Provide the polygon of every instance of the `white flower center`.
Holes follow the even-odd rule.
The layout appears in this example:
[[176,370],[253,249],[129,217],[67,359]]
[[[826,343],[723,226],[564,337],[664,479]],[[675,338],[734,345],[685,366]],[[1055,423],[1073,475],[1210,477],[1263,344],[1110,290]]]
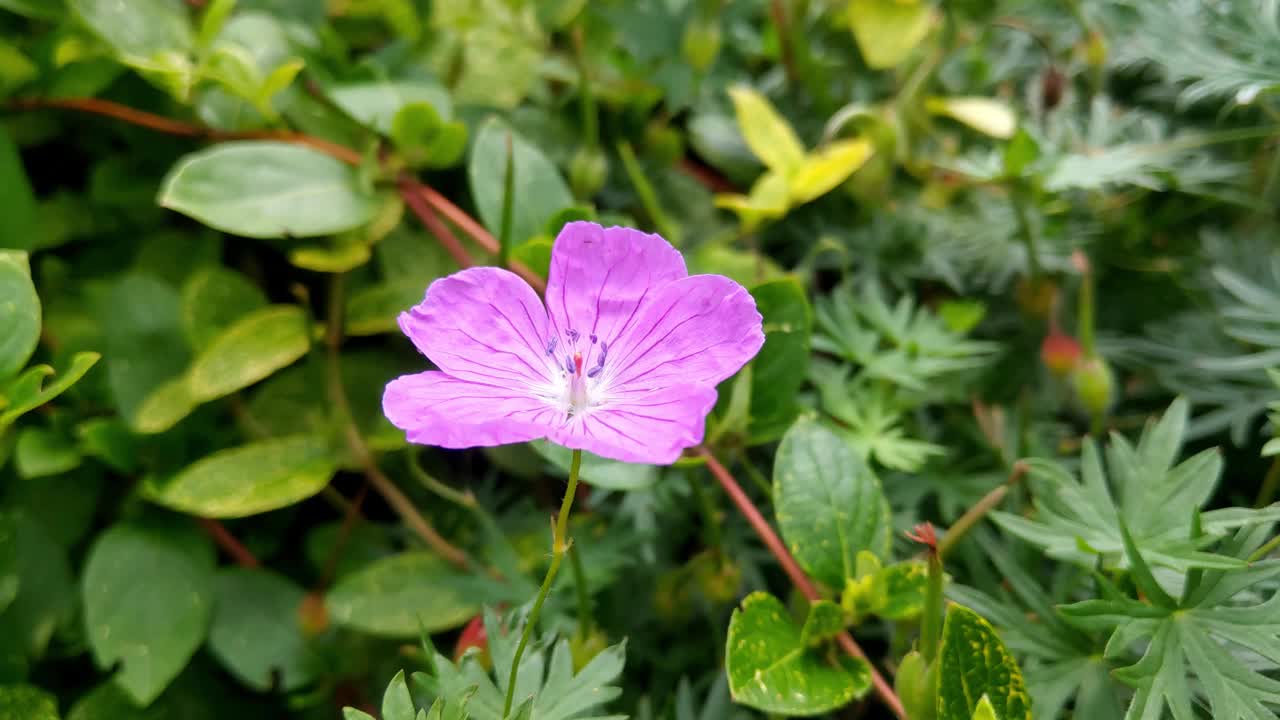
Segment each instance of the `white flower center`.
[[546,350],[552,382],[546,387],[537,389],[537,394],[549,403],[571,416],[584,414],[605,403],[608,393],[602,372],[609,352],[608,344],[590,334],[588,343],[580,343],[581,336],[576,330],[570,329],[566,333],[565,348],[560,348],[559,338],[553,336],[548,342]]

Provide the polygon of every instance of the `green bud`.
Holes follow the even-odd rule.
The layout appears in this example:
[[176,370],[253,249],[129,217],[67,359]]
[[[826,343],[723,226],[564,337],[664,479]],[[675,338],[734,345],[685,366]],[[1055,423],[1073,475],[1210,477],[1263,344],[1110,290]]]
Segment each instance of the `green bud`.
[[697,17],[686,27],[682,40],[682,51],[684,59],[698,72],[705,72],[712,64],[720,51],[721,43],[721,28],[718,18],[714,17],[707,18]]
[[608,175],[609,165],[607,157],[598,147],[587,147],[583,146],[577,151],[571,161],[569,171],[570,184],[576,197],[585,199],[593,196],[603,187]]
[[1108,364],[1101,356],[1095,355],[1080,359],[1070,376],[1077,404],[1092,418],[1104,418],[1114,400],[1114,375]]
[[655,121],[650,123],[646,128],[645,135],[645,146],[650,157],[664,165],[674,163],[684,155],[684,144],[683,139],[679,131],[664,123]]
[[933,720],[936,715],[936,705],[933,675],[920,651],[912,651],[905,656],[900,664],[894,679],[894,690],[902,701],[907,717],[911,720]]

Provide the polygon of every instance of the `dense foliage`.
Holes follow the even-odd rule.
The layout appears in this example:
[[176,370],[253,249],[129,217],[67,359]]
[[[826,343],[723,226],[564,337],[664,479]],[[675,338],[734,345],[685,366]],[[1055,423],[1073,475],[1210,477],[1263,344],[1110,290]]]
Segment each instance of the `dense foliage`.
[[[479,720],[710,719],[792,715],[956,720],[1263,719],[1280,713],[1280,569],[1272,535],[1280,516],[1280,164],[1280,5],[1258,0],[0,0],[0,720],[174,720],[296,718]],[[427,367],[395,322],[432,281],[471,264],[510,266],[541,292],[559,228],[579,218],[658,232],[682,252],[692,272],[725,274],[749,289],[763,317],[764,349],[720,390],[702,444],[662,467],[575,456],[549,442],[460,450],[410,446],[382,414],[387,381]],[[516,646],[545,571],[567,551],[525,651]],[[583,480],[565,533],[547,531],[569,475]]]

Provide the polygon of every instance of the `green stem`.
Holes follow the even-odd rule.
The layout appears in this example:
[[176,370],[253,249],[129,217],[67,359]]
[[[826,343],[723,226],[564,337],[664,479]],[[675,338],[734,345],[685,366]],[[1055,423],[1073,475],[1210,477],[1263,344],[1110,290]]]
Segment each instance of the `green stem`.
[[655,191],[645,176],[632,148],[628,142],[622,141],[618,143],[617,150],[623,162],[624,168],[638,195],[642,205],[659,234],[674,244],[678,244],[678,238],[674,227],[667,218],[658,201]]
[[513,701],[521,658],[527,646],[543,606],[552,586],[562,561],[571,541],[567,537],[568,520],[577,489],[581,460],[581,450],[573,450],[571,466],[566,490],[553,531],[552,544],[552,559],[524,627],[512,661],[504,703],[502,716],[504,720],[509,716]]
[[480,509],[476,498],[469,492],[462,492],[446,485],[424,470],[418,460],[419,450],[414,449],[407,456],[409,471],[427,490],[448,501],[470,511],[475,511]]
[[1019,234],[1026,248],[1028,260],[1028,272],[1032,279],[1038,278],[1042,273],[1038,255],[1037,242],[1027,211],[1025,199],[1021,187],[1013,187],[1010,193],[1011,204],[1013,209]]
[[1260,508],[1272,503],[1276,496],[1278,488],[1280,490],[1280,456],[1277,456],[1273,461],[1269,469],[1262,482],[1255,504],[1255,508]]
[[1082,352],[1083,358],[1093,358],[1097,356],[1094,332],[1094,317],[1095,313],[1094,300],[1094,279],[1092,267],[1088,266],[1085,270],[1082,277],[1078,304],[1077,333]]
[[930,549],[928,560],[928,574],[921,632],[921,651],[927,663],[932,664],[939,648],[942,619],[943,593],[943,568],[939,552],[935,549]]
[[745,450],[738,452],[739,462],[746,472],[750,480],[763,492],[766,497],[772,497],[773,490],[771,481],[757,468],[751,462]]
[[580,82],[581,121],[583,129],[585,146],[594,150],[598,145],[599,139],[597,110],[593,91],[591,86],[589,69],[584,50],[583,32],[581,20],[572,33],[575,55],[575,60],[578,67]]
[[570,565],[574,578],[577,594],[579,620],[578,633],[579,639],[585,641],[589,634],[592,625],[591,600],[584,567],[577,546],[571,546],[568,551],[570,560]]
[[1255,562],[1266,557],[1270,553],[1280,546],[1280,534],[1270,540],[1249,556],[1247,561],[1250,563]]
[[705,544],[710,548],[718,552],[722,546],[722,535],[719,515],[710,496],[702,487],[697,478],[690,474],[688,478],[690,487],[702,513],[706,531]]

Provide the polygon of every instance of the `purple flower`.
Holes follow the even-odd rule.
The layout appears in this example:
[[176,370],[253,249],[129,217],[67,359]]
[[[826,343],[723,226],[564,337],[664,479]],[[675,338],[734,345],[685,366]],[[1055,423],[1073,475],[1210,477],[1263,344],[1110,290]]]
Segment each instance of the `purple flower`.
[[750,294],[736,282],[719,275],[688,275],[682,256],[661,237],[630,229],[577,222],[566,225],[554,243],[545,306],[530,286],[512,272],[488,266],[468,269],[431,283],[423,302],[399,317],[400,328],[440,370],[402,376],[388,384],[383,399],[384,414],[415,443],[454,448],[497,445],[546,438],[564,446],[623,461],[660,464],[675,462],[682,450],[702,441],[706,416],[717,400],[715,386],[735,373],[759,351],[763,343],[762,319]]

